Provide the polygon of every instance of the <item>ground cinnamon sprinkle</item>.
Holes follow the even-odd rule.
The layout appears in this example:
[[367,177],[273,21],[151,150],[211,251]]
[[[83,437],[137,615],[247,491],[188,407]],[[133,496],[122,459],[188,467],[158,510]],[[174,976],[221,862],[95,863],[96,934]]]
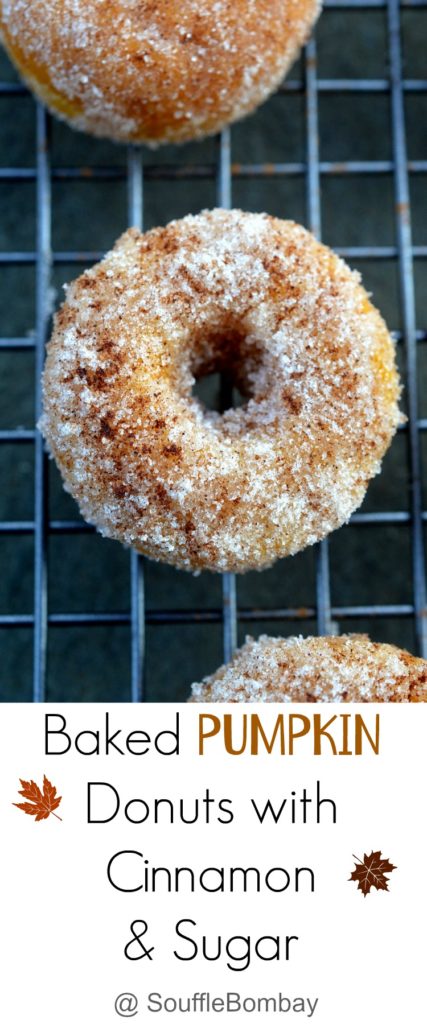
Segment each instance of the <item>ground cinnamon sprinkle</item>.
[[248,637],[244,646],[237,651],[231,663],[222,667],[214,674],[192,687],[192,702],[416,702],[427,701],[427,662],[391,645],[371,642],[365,635],[345,635],[340,637],[309,637],[271,638],[263,635],[256,641]]
[[[399,423],[398,390],[393,343],[378,312],[372,307],[356,273],[300,226],[264,215],[218,210],[177,221],[143,235],[134,228],[124,234],[103,261],[68,287],[66,301],[57,315],[44,378],[45,409],[41,425],[51,451],[85,517],[106,534],[183,569],[243,570],[263,567],[316,541],[346,521],[360,502]],[[226,367],[246,397],[246,405],[220,414],[205,409],[191,393],[195,377]]]
[[28,83],[50,108],[78,129],[124,141],[179,142],[218,132],[225,125],[252,111],[276,88],[301,48],[320,10],[319,0],[196,0],[164,0],[154,3],[143,0],[30,0],[0,0],[0,26],[5,47]]

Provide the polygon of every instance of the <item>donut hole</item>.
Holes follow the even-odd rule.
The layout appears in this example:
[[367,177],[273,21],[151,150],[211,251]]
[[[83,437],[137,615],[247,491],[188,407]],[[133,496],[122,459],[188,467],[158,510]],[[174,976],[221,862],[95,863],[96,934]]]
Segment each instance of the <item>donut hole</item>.
[[209,372],[196,378],[192,391],[192,395],[206,411],[214,411],[220,413],[226,412],[228,409],[241,407],[247,404],[248,396],[243,395],[239,387],[232,379],[228,373]]
[[197,339],[194,346],[191,371],[195,381],[192,391],[192,395],[206,411],[213,411],[223,413],[232,408],[243,408],[254,395],[254,371],[260,366],[262,359],[259,347],[241,330],[235,329],[222,332],[216,332]]

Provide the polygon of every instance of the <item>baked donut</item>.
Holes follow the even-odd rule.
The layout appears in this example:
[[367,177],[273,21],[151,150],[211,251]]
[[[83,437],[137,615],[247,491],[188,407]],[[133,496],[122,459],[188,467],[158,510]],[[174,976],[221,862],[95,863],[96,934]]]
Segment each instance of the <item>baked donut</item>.
[[[379,314],[372,306],[355,273],[302,227],[261,214],[216,210],[188,217],[142,235],[136,228],[126,232],[103,261],[74,281],[56,318],[44,376],[44,411],[41,427],[69,490],[77,500],[83,515],[107,536],[116,538],[153,558],[187,570],[242,571],[264,567],[315,542],[346,521],[362,500],[369,480],[380,469],[380,461],[398,424],[398,390],[393,343]],[[214,371],[227,372],[246,397],[246,405],[220,413],[206,410],[192,394],[194,379]]]
[[320,0],[172,0],[30,0],[0,0],[0,26],[5,47],[26,82],[51,110],[79,129],[116,140],[147,143],[180,142],[212,134],[255,109],[276,87],[296,57],[320,11]]
[[391,645],[372,642],[367,636],[359,634],[336,637],[309,637],[271,638],[263,635],[256,641],[248,637],[245,645],[234,654],[233,661],[199,683],[193,684],[191,702],[408,702],[427,702],[427,662]]

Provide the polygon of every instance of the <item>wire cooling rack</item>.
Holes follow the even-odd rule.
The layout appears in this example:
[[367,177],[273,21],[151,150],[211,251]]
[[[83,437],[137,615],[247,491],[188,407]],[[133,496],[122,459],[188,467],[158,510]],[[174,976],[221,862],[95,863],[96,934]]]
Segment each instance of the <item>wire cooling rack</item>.
[[[130,553],[130,597],[129,612],[50,612],[48,605],[48,540],[50,535],[68,535],[70,545],[77,533],[92,532],[83,521],[49,518],[47,461],[42,438],[36,429],[5,429],[0,432],[0,442],[17,445],[32,442],[35,453],[35,489],[33,521],[1,521],[0,536],[32,535],[34,539],[34,597],[32,614],[1,614],[0,630],[33,630],[33,701],[45,701],[48,631],[57,627],[104,625],[112,629],[125,625],[130,627],[130,685],[121,699],[144,700],[144,643],[147,624],[222,623],[224,660],[229,659],[236,645],[238,622],[300,622],[303,617],[321,634],[332,632],[347,620],[412,619],[418,652],[427,657],[426,585],[422,527],[427,515],[422,509],[420,442],[427,420],[419,417],[417,395],[417,347],[427,336],[425,329],[417,328],[413,270],[415,261],[427,257],[427,246],[412,244],[409,176],[427,173],[427,159],[408,162],[405,127],[405,99],[408,94],[427,94],[427,80],[403,78],[400,23],[402,10],[427,7],[427,0],[384,0],[326,0],[326,9],[365,11],[369,30],[369,11],[381,10],[387,19],[388,73],[386,78],[328,79],[317,76],[315,37],[308,43],[303,60],[303,81],[291,77],[282,85],[282,92],[301,94],[305,105],[306,159],[300,162],[232,164],[229,130],[218,139],[214,164],[144,164],[144,150],[129,148],[126,167],[90,167],[91,182],[126,177],[128,193],[127,223],[144,227],[144,182],[158,180],[169,182],[198,179],[216,180],[217,205],[231,207],[235,180],[269,178],[271,182],[288,177],[298,177],[306,183],[307,224],[317,236],[321,236],[321,182],[328,177],[391,175],[394,185],[395,211],[395,245],[345,246],[337,249],[347,260],[398,261],[402,329],[395,334],[405,351],[408,422],[402,429],[407,434],[410,477],[410,499],[406,510],[359,512],[350,522],[365,527],[409,524],[412,542],[412,601],[404,603],[331,604],[329,541],[318,545],[315,589],[312,602],[305,607],[242,607],[237,603],[235,578],[229,573],[222,578],[222,607],[199,609],[145,610],[143,558]],[[35,410],[37,422],[41,407],[40,381],[46,341],[50,330],[52,271],[57,264],[79,265],[76,273],[102,256],[101,252],[52,251],[52,182],[86,180],[88,169],[51,167],[50,118],[39,104],[36,108],[36,166],[0,169],[0,182],[36,181],[36,252],[1,252],[0,263],[35,266],[36,282],[36,320],[34,337],[1,337],[0,350],[11,353],[35,349]],[[391,102],[392,159],[326,162],[319,157],[318,97],[357,94],[386,94]],[[0,97],[26,93],[23,85],[0,82]]]

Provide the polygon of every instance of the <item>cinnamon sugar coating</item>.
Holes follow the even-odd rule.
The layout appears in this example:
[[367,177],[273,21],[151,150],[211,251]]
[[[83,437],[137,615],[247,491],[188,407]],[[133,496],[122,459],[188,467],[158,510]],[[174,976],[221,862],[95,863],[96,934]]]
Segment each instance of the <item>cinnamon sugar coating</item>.
[[[315,542],[345,522],[362,501],[369,480],[376,472],[398,424],[398,382],[394,362],[394,347],[383,320],[370,303],[357,274],[302,227],[261,214],[216,210],[180,220],[142,235],[137,229],[127,230],[104,260],[68,286],[66,300],[56,317],[45,370],[42,429],[68,489],[78,501],[82,514],[106,536],[114,537],[153,558],[187,570],[242,571],[264,567]],[[247,398],[246,405],[221,414],[206,410],[191,393],[195,377],[226,368]]]
[[180,142],[212,134],[255,109],[274,91],[296,57],[318,15],[321,0],[179,0],[75,0],[0,0],[0,27],[5,48],[31,88],[51,110],[80,130],[122,141],[144,141],[155,145],[162,142]]
[[191,702],[426,702],[427,698],[427,662],[391,645],[371,642],[367,636],[354,634],[337,637],[292,637],[284,639],[262,636],[256,641],[248,637],[245,645],[235,653],[233,660],[201,683],[193,684]]

